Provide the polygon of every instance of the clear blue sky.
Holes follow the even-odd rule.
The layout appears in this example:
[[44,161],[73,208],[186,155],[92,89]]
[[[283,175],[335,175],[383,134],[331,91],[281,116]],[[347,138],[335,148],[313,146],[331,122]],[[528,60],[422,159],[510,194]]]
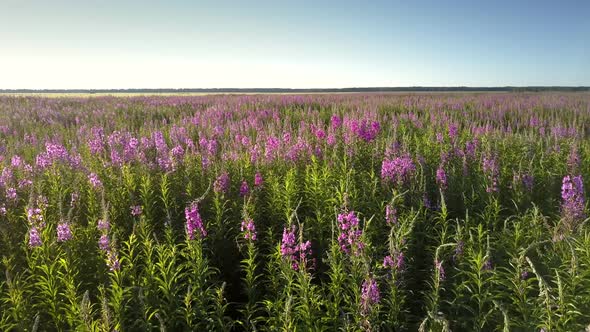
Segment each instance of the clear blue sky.
[[415,86],[590,85],[590,1],[503,1],[201,1],[48,1],[0,0],[0,88],[124,88],[291,87],[296,88],[374,86]]

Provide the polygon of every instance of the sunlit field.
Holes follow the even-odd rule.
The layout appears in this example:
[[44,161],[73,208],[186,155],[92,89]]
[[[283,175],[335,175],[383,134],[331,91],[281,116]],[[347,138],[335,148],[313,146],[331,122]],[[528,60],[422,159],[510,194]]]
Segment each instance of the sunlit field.
[[590,231],[587,200],[590,171],[590,93],[570,93],[373,93],[369,94],[245,95],[128,95],[116,97],[96,95],[0,96],[0,331],[338,331],[583,331],[590,323]]

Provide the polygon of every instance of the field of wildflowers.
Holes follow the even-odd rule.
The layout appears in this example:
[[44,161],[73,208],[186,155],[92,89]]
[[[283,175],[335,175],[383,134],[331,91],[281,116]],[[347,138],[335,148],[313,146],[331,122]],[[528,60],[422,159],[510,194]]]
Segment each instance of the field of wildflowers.
[[585,181],[590,178],[590,94],[389,94],[104,97],[0,97],[0,330],[35,331],[337,331],[581,331],[590,324],[590,236]]

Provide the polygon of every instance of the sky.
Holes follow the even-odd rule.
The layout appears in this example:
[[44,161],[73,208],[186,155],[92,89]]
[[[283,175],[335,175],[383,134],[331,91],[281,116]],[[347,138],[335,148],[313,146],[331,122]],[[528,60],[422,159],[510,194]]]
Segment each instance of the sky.
[[173,1],[58,1],[0,0],[0,89],[113,89],[136,88],[328,88],[392,86],[520,86],[537,85],[590,86],[590,0],[537,1],[427,1],[423,0],[411,1],[306,1]]

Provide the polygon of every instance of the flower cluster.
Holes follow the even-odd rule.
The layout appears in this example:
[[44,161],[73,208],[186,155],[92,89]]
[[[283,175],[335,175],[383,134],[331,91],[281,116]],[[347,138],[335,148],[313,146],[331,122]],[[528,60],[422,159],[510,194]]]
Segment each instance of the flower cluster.
[[131,215],[134,216],[139,216],[141,215],[143,211],[141,205],[135,205],[130,207],[131,211]]
[[577,223],[585,218],[585,198],[584,194],[583,181],[581,176],[577,176],[573,177],[568,175],[563,178],[561,191],[562,201],[561,209],[562,211],[562,217],[568,227],[573,228]]
[[447,176],[445,171],[443,167],[441,165],[436,171],[436,182],[440,189],[444,191],[445,190],[446,190],[448,185],[447,180]]
[[363,282],[361,289],[361,314],[365,316],[369,314],[375,305],[379,304],[380,300],[380,292],[376,280],[368,276]]
[[499,169],[497,159],[493,156],[487,156],[483,158],[483,170],[487,177],[488,183],[486,189],[487,193],[498,192],[499,190]]
[[228,192],[230,184],[230,180],[229,175],[227,172],[222,172],[217,178],[214,183],[214,192],[223,194]]
[[396,225],[398,221],[397,213],[397,209],[390,204],[387,204],[386,206],[385,217],[387,226],[388,225]]
[[412,159],[408,156],[405,156],[392,159],[386,159],[382,161],[381,176],[382,180],[386,182],[393,182],[401,185],[402,184],[407,182],[416,169],[415,165]]
[[339,231],[338,242],[341,250],[347,254],[352,254],[356,256],[360,254],[364,248],[364,244],[361,239],[362,235],[362,231],[359,225],[359,220],[354,211],[350,211],[346,213],[342,213],[337,216]]
[[312,257],[311,243],[309,240],[305,242],[298,242],[296,239],[296,228],[294,225],[289,228],[284,228],[282,237],[281,248],[280,247],[281,254],[290,264],[293,270],[297,271],[310,269],[314,267],[314,263]]
[[93,173],[90,173],[88,176],[89,181],[93,188],[97,189],[102,188],[102,183],[97,174]]
[[186,228],[187,235],[190,240],[194,240],[198,236],[203,238],[207,236],[207,232],[205,228],[201,217],[198,208],[198,204],[194,203],[189,206],[190,207],[185,208]]
[[71,229],[70,228],[69,223],[65,222],[60,222],[57,226],[57,241],[60,242],[65,242],[71,239],[72,237]]
[[242,183],[240,187],[239,193],[241,197],[245,197],[249,195],[250,193],[250,189],[247,182],[246,181],[242,181]]
[[99,248],[103,251],[108,251],[110,248],[110,241],[108,233],[110,229],[110,224],[107,218],[103,218],[105,219],[99,219],[97,222],[97,228],[101,233],[101,235],[98,242],[99,246]]
[[405,263],[404,260],[404,256],[403,252],[395,250],[394,250],[393,254],[385,256],[383,262],[383,267],[386,268],[391,268],[396,270],[397,271],[402,271],[404,268]]
[[253,219],[249,218],[247,218],[242,221],[241,226],[241,232],[243,232],[243,235],[246,240],[250,240],[255,241],[257,240],[257,235],[255,225]]

